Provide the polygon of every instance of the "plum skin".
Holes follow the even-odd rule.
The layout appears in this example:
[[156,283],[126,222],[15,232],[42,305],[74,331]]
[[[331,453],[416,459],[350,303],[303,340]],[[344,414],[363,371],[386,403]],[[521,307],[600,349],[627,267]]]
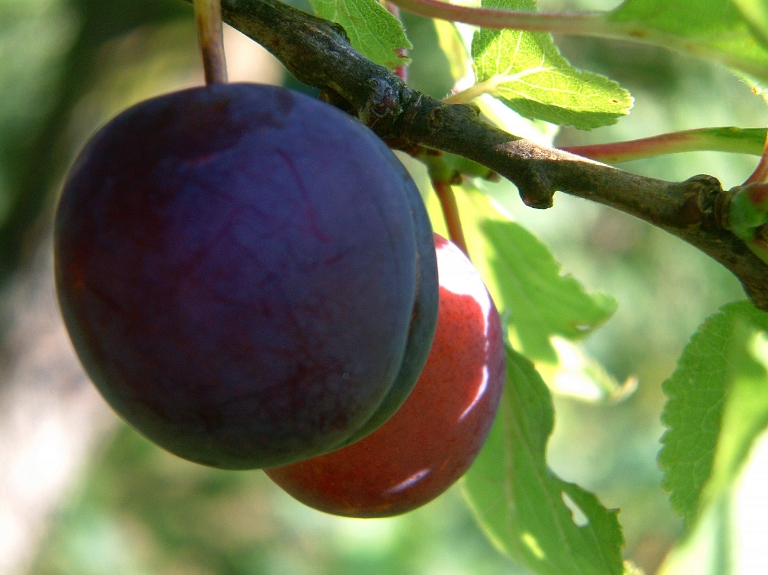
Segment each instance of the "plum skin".
[[434,499],[459,479],[472,463],[486,439],[499,404],[505,376],[504,347],[499,315],[478,274],[457,247],[439,236],[435,236],[440,284],[440,295],[437,331],[427,362],[414,389],[400,409],[378,429],[358,442],[328,454],[289,465],[263,470],[273,481],[297,500],[321,511],[337,515],[362,518],[387,517],[408,512]]
[[439,285],[436,253],[431,225],[423,200],[415,187],[410,187],[407,194],[415,227],[417,248],[417,280],[416,293],[405,353],[397,376],[387,395],[381,403],[376,411],[360,429],[349,437],[341,446],[350,444],[368,435],[387,421],[405,401],[415,386],[429,355],[437,325],[439,301]]
[[283,88],[250,84],[224,84],[185,90],[140,103],[114,118],[89,141],[69,172],[57,209],[54,232],[54,267],[60,308],[77,353],[92,380],[117,413],[155,443],[190,461],[223,468],[242,469],[281,465],[328,452],[361,432],[372,418],[386,419],[410,391],[430,344],[437,312],[437,282],[429,224],[413,181],[389,149],[365,126],[329,105]]

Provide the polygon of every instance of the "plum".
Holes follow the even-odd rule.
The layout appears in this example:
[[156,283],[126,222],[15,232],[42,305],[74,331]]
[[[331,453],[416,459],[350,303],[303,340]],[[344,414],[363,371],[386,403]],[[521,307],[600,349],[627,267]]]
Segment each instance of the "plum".
[[439,236],[435,236],[439,277],[439,308],[437,329],[427,361],[415,387],[399,410],[374,432],[357,442],[328,454],[284,466],[265,469],[265,473],[284,490],[299,501],[319,510],[338,515],[363,518],[393,516],[413,510],[440,495],[468,469],[485,441],[498,407],[505,375],[503,339],[499,315],[481,279],[469,261],[457,247]]
[[61,311],[76,351],[92,381],[120,416],[155,443],[188,460],[221,468],[244,469],[281,465],[326,453],[373,430],[394,412],[412,389],[428,353],[437,319],[438,286],[431,229],[419,192],[403,165],[377,136],[357,120],[327,104],[284,88],[252,84],[225,84],[190,89],[148,100],[123,112],[99,130],[80,153],[66,179],[55,217],[54,254],[56,284]]
[[360,429],[346,440],[343,445],[352,443],[367,435],[382,425],[401,406],[413,389],[428,357],[436,330],[439,301],[439,286],[436,253],[431,225],[421,196],[417,193],[409,193],[408,197],[411,205],[416,231],[418,266],[417,290],[405,354],[400,369],[394,383],[378,409]]

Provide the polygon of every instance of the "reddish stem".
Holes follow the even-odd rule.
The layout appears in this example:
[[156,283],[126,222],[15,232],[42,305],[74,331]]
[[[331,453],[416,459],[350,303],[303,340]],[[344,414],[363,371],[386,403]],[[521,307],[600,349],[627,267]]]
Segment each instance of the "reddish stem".
[[469,253],[464,235],[457,203],[456,198],[451,185],[447,183],[433,180],[432,184],[439,200],[448,232],[450,241],[460,248],[469,259]]
[[757,166],[753,173],[747,178],[743,185],[746,185],[754,183],[763,183],[768,181],[768,138],[767,136],[764,148],[763,153]]
[[716,151],[759,155],[763,152],[766,134],[766,129],[725,127],[685,130],[629,141],[579,146],[561,147],[562,150],[599,161],[613,163],[675,153],[699,151]]

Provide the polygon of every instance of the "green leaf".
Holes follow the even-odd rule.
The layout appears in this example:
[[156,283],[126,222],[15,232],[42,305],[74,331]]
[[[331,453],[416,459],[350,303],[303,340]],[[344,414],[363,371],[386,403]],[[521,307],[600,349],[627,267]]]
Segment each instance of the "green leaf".
[[618,8],[608,15],[608,21],[613,27],[614,33],[704,57],[710,58],[764,80],[768,79],[768,51],[753,34],[750,26],[731,0],[626,0]]
[[531,359],[557,363],[558,359],[550,341],[551,336],[558,335],[568,339],[580,339],[609,318],[617,307],[615,299],[603,294],[588,294],[580,283],[569,275],[561,276],[561,269],[546,246],[523,227],[507,218],[487,195],[477,190],[456,186],[455,192],[470,253],[498,308],[511,315],[510,324],[523,353]]
[[695,511],[688,520],[692,527],[687,537],[674,549],[658,572],[661,575],[681,575],[689,573],[704,575],[736,575],[747,571],[739,569],[739,561],[748,553],[753,557],[765,554],[763,547],[746,549],[738,535],[745,530],[755,531],[754,516],[741,518],[737,510],[738,501],[745,495],[739,492],[750,482],[755,489],[764,482],[764,465],[746,466],[752,453],[756,439],[768,427],[768,332],[764,331],[768,323],[768,314],[758,311],[745,301],[724,307],[719,314],[707,321],[695,338],[722,339],[722,345],[714,346],[723,352],[716,354],[723,366],[724,398],[713,409],[718,412],[721,423],[714,448],[710,472],[696,502]]
[[[537,119],[586,130],[614,123],[622,116],[627,114],[632,105],[631,96],[615,82],[603,76],[573,68],[561,54],[548,33],[482,29],[475,34],[472,47],[477,83],[471,90],[493,95],[524,117]],[[515,10],[535,10],[535,3],[531,0],[482,0],[483,8]]]
[[317,15],[342,25],[346,31],[353,48],[369,59],[389,69],[408,64],[410,59],[397,51],[413,48],[406,36],[401,22],[390,13],[377,0],[310,0]]
[[470,59],[468,51],[454,22],[437,19],[433,21],[440,48],[448,60],[452,78],[456,83],[466,77],[470,71],[469,67]]
[[722,427],[715,453],[714,467],[706,488],[707,494],[731,489],[749,455],[755,439],[768,425],[768,330],[768,314],[754,309],[756,321],[752,318],[736,318],[728,348],[728,357],[730,386],[723,412]]
[[696,522],[695,529],[674,547],[657,571],[655,575],[737,575],[733,570],[733,543],[731,529],[732,506],[730,500],[724,494],[704,509]]
[[[737,302],[726,306],[705,321],[686,347],[672,376],[662,385],[668,399],[661,419],[668,429],[662,438],[663,447],[658,460],[665,473],[663,484],[671,493],[671,502],[674,509],[683,516],[690,527],[700,511],[703,489],[714,480],[721,487],[728,484],[742,462],[755,434],[768,420],[768,383],[765,379],[765,369],[758,366],[748,354],[744,329],[753,336],[759,330],[768,331],[768,315],[747,302]],[[721,468],[713,471],[716,455]]]
[[768,2],[761,0],[731,0],[750,27],[755,36],[762,41],[764,47],[768,45]]
[[556,336],[549,339],[558,354],[558,364],[539,362],[536,367],[554,394],[567,396],[590,403],[614,403],[624,400],[635,392],[638,384],[636,377],[629,377],[624,382],[620,382],[605,370],[603,365],[584,350],[582,345]]
[[547,467],[545,451],[554,423],[554,413],[549,390],[530,362],[507,346],[506,360],[507,372],[506,385],[499,412],[486,444],[464,479],[464,493],[480,524],[494,543],[518,562],[540,575],[618,575],[623,573],[621,550],[624,542],[616,511],[605,509],[592,494],[555,476]]

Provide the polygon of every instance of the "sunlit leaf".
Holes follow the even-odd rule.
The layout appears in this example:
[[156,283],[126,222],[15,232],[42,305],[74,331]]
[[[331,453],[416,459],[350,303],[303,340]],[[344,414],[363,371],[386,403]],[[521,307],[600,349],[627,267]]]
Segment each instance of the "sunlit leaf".
[[[739,11],[753,34],[762,44],[763,50],[768,49],[768,3],[763,0],[731,0]],[[741,73],[740,76],[752,87],[752,91],[768,103],[768,78],[764,77],[759,78],[751,74]]]
[[624,566],[624,575],[645,575],[644,571],[638,567],[630,561],[625,561]]
[[409,57],[399,54],[398,50],[412,48],[400,21],[391,14],[377,0],[310,0],[315,12],[320,16],[343,26],[353,47],[364,56],[373,61],[390,69],[410,63]]
[[[478,87],[498,98],[522,116],[583,129],[590,129],[614,123],[622,116],[627,114],[632,105],[631,96],[615,82],[603,76],[573,68],[561,54],[548,33],[536,33],[513,30],[499,30],[483,29],[475,34],[472,47]],[[486,8],[516,10],[534,10],[536,4],[531,0],[484,0],[482,6]]]
[[752,32],[763,42],[763,47],[768,46],[768,3],[763,0],[732,0],[732,2],[740,12],[751,28]]
[[[710,409],[717,413],[720,423],[717,433],[717,443],[712,449],[708,476],[695,501],[694,509],[686,516],[691,527],[690,533],[670,555],[660,570],[660,575],[680,575],[688,573],[707,575],[734,575],[751,571],[740,569],[739,563],[745,549],[740,549],[739,532],[751,532],[757,526],[741,522],[736,507],[739,491],[743,486],[744,465],[749,459],[756,441],[768,424],[768,331],[768,315],[758,311],[747,302],[728,305],[717,315],[708,320],[694,338],[699,340],[699,351],[705,351],[701,340],[710,340],[715,359],[720,361],[724,391],[723,398]],[[759,548],[747,550],[754,556],[760,557],[765,553],[762,544],[758,542]],[[705,380],[710,379],[699,371],[694,375]],[[746,473],[762,471],[746,468]],[[702,440],[701,434],[693,438]],[[751,505],[759,503],[753,499]]]
[[[760,326],[751,321],[736,320],[728,349],[730,385],[723,411],[722,428],[716,449],[713,470],[705,489],[705,496],[731,489],[743,465],[748,458],[755,440],[768,426],[768,330],[768,317],[761,317]],[[767,316],[763,312],[759,312],[763,316]]]
[[[668,398],[662,418],[668,429],[662,439],[663,447],[658,460],[665,472],[664,487],[670,491],[673,508],[684,517],[689,525],[693,524],[701,505],[702,492],[707,484],[715,482],[723,489],[730,481],[742,462],[756,433],[764,427],[768,413],[768,383],[765,379],[765,369],[751,358],[746,347],[744,332],[753,337],[760,330],[768,332],[768,314],[758,310],[748,302],[738,302],[724,307],[703,324],[684,350],[676,370],[663,386]],[[720,468],[712,470],[716,456]]]
[[539,120],[527,119],[515,112],[500,100],[488,94],[485,94],[473,100],[485,119],[512,134],[529,140],[542,146],[554,147],[554,140],[560,129],[558,125]]
[[704,510],[697,520],[695,529],[673,549],[657,572],[657,575],[686,575],[695,573],[697,575],[734,575],[731,553],[733,542],[730,537],[730,520],[732,513],[730,502],[726,497],[721,496]]
[[469,62],[470,64],[469,54],[459,33],[454,23],[442,20],[434,20],[435,29],[438,39],[439,45],[449,63],[452,78],[457,82],[467,76],[470,71]]
[[633,377],[621,382],[607,372],[604,366],[586,352],[583,346],[560,337],[552,337],[551,342],[557,353],[558,359],[557,365],[544,362],[536,363],[537,369],[555,394],[562,395],[592,403],[605,402],[617,402],[625,399],[634,393],[637,387],[637,379]]
[[549,339],[556,334],[569,339],[580,339],[608,319],[616,309],[616,300],[604,294],[589,294],[579,282],[569,275],[561,275],[561,269],[546,246],[523,227],[507,218],[485,193],[465,187],[455,190],[469,248],[473,261],[483,277],[499,309],[508,313],[511,329],[524,354],[532,359],[558,363],[558,357]]
[[554,414],[549,390],[530,362],[507,347],[507,381],[499,413],[486,445],[464,479],[465,494],[479,522],[495,545],[538,575],[618,575],[624,572],[621,551],[624,541],[615,511],[605,509],[592,494],[555,476],[547,467],[545,454],[546,446],[554,425]]
[[718,61],[763,80],[768,80],[768,51],[753,34],[750,26],[731,0],[626,0],[607,17],[615,33],[664,46]]

